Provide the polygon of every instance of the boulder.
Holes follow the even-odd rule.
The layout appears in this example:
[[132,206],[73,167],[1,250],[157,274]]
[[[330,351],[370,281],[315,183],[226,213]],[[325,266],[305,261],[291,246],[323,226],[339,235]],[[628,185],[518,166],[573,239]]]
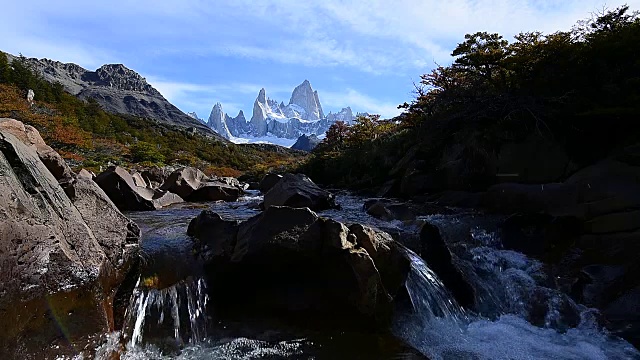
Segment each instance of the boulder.
[[239,225],[239,221],[223,219],[220,215],[210,210],[205,210],[195,218],[191,220],[188,227],[187,234],[196,240],[198,251],[206,261],[211,261],[215,258],[220,258],[224,259],[232,256],[236,241]]
[[84,349],[90,336],[116,331],[116,309],[113,304],[130,297],[117,290],[137,259],[139,232],[136,226],[122,215],[104,193],[90,180],[79,178],[65,183],[73,188],[71,199],[65,192],[54,175],[41,160],[36,146],[27,138],[18,138],[4,128],[0,130],[0,234],[0,311],[5,322],[0,332],[0,354],[5,358],[54,358],[63,355],[76,356],[78,349]]
[[208,261],[207,272],[215,293],[220,295],[213,299],[215,308],[227,314],[240,313],[279,314],[284,317],[319,316],[324,319],[365,327],[375,324],[387,326],[391,317],[393,299],[406,280],[410,265],[400,246],[388,235],[368,227],[356,226],[350,228],[339,222],[319,217],[307,208],[270,206],[263,212],[241,223],[224,219],[211,211],[205,211],[190,223],[188,233],[194,237],[204,258]]
[[138,187],[142,187],[144,188],[148,187],[148,185],[146,181],[144,179],[142,175],[138,172],[134,170],[134,171],[131,172],[131,175],[134,185]]
[[153,190],[136,186],[132,177],[127,171],[120,167],[116,166],[112,166],[95,178],[95,182],[100,186],[113,202],[121,211],[130,210],[136,211],[155,210],[156,208],[152,200],[154,194]]
[[153,196],[152,196],[151,200],[155,208],[158,209],[166,207],[175,204],[185,202],[182,198],[177,195],[167,191],[158,190],[154,190]]
[[446,287],[463,307],[473,307],[475,304],[475,290],[466,280],[456,264],[456,258],[451,252],[438,227],[429,223],[425,223],[420,232],[420,238],[422,247],[420,252],[421,256],[429,266],[440,278]]
[[76,176],[92,180],[97,176],[94,173],[89,171],[85,169],[81,169]]
[[164,183],[168,176],[167,172],[163,169],[157,167],[152,167],[142,171],[141,175],[143,179],[149,187],[154,188],[154,189],[160,187]]
[[282,175],[270,173],[271,174],[266,174],[262,179],[259,184],[259,189],[264,195],[284,177]]
[[404,203],[382,198],[375,198],[366,200],[363,207],[368,214],[376,218],[387,221],[397,220],[406,221],[415,221],[418,215],[422,216],[436,214],[451,214],[453,211],[443,206],[432,203],[424,203],[420,204],[412,203]]
[[180,196],[181,198],[186,199],[196,190],[200,188],[201,184],[208,181],[209,179],[203,172],[198,169],[191,167],[185,167],[174,171],[165,181],[159,189],[169,191]]
[[25,125],[21,122],[13,119],[5,118],[0,118],[0,130],[4,133],[9,133],[18,138],[21,142],[35,150],[39,158],[55,178],[61,183],[69,183],[73,181],[74,174],[62,157],[49,146],[44,141],[36,129],[29,125]]
[[241,188],[217,181],[207,182],[200,183],[199,187],[190,194],[186,199],[189,201],[226,201],[228,202],[237,200],[244,192]]
[[272,187],[264,196],[264,204],[265,208],[272,206],[307,207],[313,210],[320,210],[336,208],[335,198],[333,194],[318,187],[313,181],[303,174],[286,174],[283,178]]

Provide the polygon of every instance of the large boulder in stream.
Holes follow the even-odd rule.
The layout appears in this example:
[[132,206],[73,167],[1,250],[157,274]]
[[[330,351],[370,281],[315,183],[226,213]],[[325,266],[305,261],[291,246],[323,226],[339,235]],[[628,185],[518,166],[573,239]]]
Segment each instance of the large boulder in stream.
[[236,201],[244,192],[243,187],[237,179],[228,177],[222,178],[210,178],[198,169],[191,167],[186,167],[174,171],[168,178],[161,187],[162,191],[163,189],[178,195],[182,198],[189,201]]
[[264,204],[265,208],[272,206],[306,207],[315,211],[333,208],[337,207],[335,200],[335,196],[331,193],[322,189],[309,178],[303,174],[294,174],[288,173],[269,190],[264,196]]
[[0,333],[0,354],[4,358],[55,358],[62,355],[73,356],[88,349],[94,349],[96,344],[89,344],[100,335],[116,330],[120,324],[121,303],[128,301],[130,294],[122,285],[137,261],[139,230],[136,225],[123,216],[106,195],[93,181],[71,174],[69,179],[62,175],[58,181],[54,175],[65,174],[63,163],[44,163],[40,158],[37,148],[24,138],[38,132],[25,126],[25,130],[0,128],[0,238],[0,312],[4,321]]
[[[123,168],[116,166],[112,166],[95,178],[95,182],[101,187],[117,207],[123,211],[129,210],[136,211],[140,211],[155,210],[173,204],[183,202],[183,199],[177,195],[163,190],[157,190],[142,186],[137,186],[133,176]],[[141,177],[136,181],[144,181]]]
[[188,198],[192,193],[200,187],[202,182],[208,181],[209,179],[203,172],[198,169],[191,167],[185,167],[174,171],[174,172],[169,175],[160,188],[160,189],[168,191],[178,195],[179,196],[184,199]]
[[265,175],[262,179],[259,184],[259,189],[264,195],[279,182],[283,177],[283,176],[279,174],[270,173]]
[[216,296],[212,299],[219,311],[228,314],[255,314],[288,317],[313,316],[366,327],[373,324],[385,326],[389,323],[394,298],[400,293],[410,267],[410,263],[402,248],[385,233],[360,225],[347,226],[339,222],[319,217],[307,208],[270,206],[262,213],[242,222],[227,220],[212,211],[205,211],[191,222],[188,231],[194,237],[200,252],[208,263],[208,275],[211,279],[210,283]]

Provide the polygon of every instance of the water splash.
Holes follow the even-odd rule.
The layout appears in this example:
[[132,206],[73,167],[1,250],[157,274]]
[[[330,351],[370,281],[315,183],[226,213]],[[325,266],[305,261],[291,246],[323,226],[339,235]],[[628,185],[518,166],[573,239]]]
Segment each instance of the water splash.
[[427,321],[437,318],[445,318],[458,321],[463,321],[466,317],[465,310],[459,305],[438,277],[419,256],[409,249],[405,249],[406,254],[411,261],[411,270],[408,277],[406,285],[409,296],[415,312],[421,320]]
[[189,278],[167,288],[161,289],[149,288],[141,285],[139,280],[133,293],[129,307],[126,312],[126,328],[131,334],[131,338],[128,344],[128,348],[135,348],[148,341],[153,342],[159,339],[166,342],[167,337],[173,339],[173,346],[181,347],[186,343],[194,344],[205,340],[207,333],[207,306],[209,299],[205,280],[201,278],[197,279]]

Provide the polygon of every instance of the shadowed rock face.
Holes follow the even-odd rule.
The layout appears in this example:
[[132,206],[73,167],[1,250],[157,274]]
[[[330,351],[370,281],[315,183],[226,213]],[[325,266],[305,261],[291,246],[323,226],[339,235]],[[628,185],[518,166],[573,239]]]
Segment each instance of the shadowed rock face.
[[314,134],[308,136],[304,134],[298,138],[295,144],[291,146],[292,149],[305,151],[310,152],[322,141]]
[[[200,121],[194,119],[181,111],[167,100],[139,74],[121,64],[111,64],[103,65],[95,71],[89,71],[75,64],[67,64],[47,59],[30,58],[26,60],[48,81],[61,83],[68,92],[82,99],[95,99],[105,111],[119,114],[136,116],[155,120],[165,124],[175,125],[186,128],[194,128],[202,134],[220,139],[222,138]],[[9,56],[10,60],[15,59],[13,56]]]
[[306,176],[302,174],[289,174],[284,174],[284,177],[273,186],[264,196],[264,203],[265,207],[274,206],[307,207],[313,210],[321,210],[325,209],[336,208],[335,197],[332,193],[322,189]]
[[243,222],[223,219],[220,215],[207,210],[191,221],[187,234],[194,236],[199,253],[209,265],[207,271],[211,279],[214,306],[219,309],[219,313],[240,315],[253,314],[259,317],[277,315],[285,318],[305,316],[318,316],[341,327],[346,324],[371,330],[385,328],[390,318],[393,300],[406,280],[410,263],[401,248],[388,234],[357,224],[349,228],[340,222],[319,217],[309,209],[272,206],[260,214]]
[[139,232],[137,226],[121,214],[101,189],[89,179],[72,177],[63,189],[50,170],[59,168],[59,163],[48,169],[40,159],[35,146],[31,143],[22,141],[31,129],[21,133],[19,128],[0,128],[0,233],[0,308],[4,324],[0,331],[0,354],[5,358],[45,358],[55,354],[73,354],[82,349],[91,336],[115,330],[113,303],[128,298],[129,294],[116,295],[119,287],[137,259]]

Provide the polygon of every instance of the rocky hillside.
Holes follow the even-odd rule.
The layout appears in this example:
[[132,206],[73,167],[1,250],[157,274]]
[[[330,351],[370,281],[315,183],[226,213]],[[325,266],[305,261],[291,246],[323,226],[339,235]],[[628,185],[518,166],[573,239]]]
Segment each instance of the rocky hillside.
[[[163,97],[161,93],[147,82],[141,75],[121,64],[110,64],[104,65],[94,71],[87,70],[73,63],[67,63],[46,59],[28,58],[27,63],[47,81],[52,83],[59,82],[65,90],[83,100],[94,99],[106,112],[152,119],[161,123],[195,129],[202,134],[220,138],[201,122],[184,113]],[[16,56],[8,55],[9,61],[14,60]]]

